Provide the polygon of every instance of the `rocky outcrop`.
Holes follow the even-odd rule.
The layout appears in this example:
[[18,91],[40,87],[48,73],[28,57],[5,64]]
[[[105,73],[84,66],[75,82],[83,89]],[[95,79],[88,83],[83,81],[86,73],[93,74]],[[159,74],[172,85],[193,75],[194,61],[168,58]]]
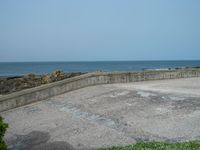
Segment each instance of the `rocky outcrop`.
[[29,74],[22,76],[10,77],[4,78],[0,78],[0,95],[8,94],[14,92],[29,88],[30,88],[53,82],[58,81],[69,78],[83,74],[83,73],[78,72],[76,73],[66,73],[60,70],[57,70],[50,74],[42,75]]

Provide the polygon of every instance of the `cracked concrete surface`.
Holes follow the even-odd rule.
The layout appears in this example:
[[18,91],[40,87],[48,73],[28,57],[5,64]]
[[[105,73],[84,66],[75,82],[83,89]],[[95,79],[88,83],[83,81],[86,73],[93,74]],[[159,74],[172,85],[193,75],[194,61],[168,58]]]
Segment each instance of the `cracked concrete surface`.
[[5,138],[10,148],[13,150],[57,149],[65,149],[69,150],[76,149],[88,149],[100,147],[105,147],[109,146],[130,144],[141,140],[150,141],[154,140],[159,141],[180,141],[200,139],[200,78],[188,78],[186,79],[165,80],[153,81],[148,81],[131,83],[103,85],[94,86],[81,89],[53,97],[47,100],[43,101],[5,112],[1,114],[10,125]]

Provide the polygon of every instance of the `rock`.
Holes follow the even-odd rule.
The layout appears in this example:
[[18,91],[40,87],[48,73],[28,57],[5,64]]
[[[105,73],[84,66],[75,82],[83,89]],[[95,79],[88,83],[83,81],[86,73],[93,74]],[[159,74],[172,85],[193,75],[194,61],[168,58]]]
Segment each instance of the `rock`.
[[24,78],[33,79],[37,76],[36,75],[32,73],[25,75]]
[[64,73],[64,72],[60,70],[57,70],[55,71],[49,75],[36,75],[31,73],[23,76],[8,77],[6,78],[4,77],[0,78],[0,95],[7,94],[18,91],[29,88],[31,88],[45,84],[61,80],[69,78],[83,74],[81,72],[75,73]]
[[50,77],[48,75],[44,75],[41,79],[42,84],[50,83],[51,81]]
[[53,82],[56,81],[60,80],[65,78],[65,73],[64,72],[60,70],[57,70],[53,72],[50,76],[50,78]]

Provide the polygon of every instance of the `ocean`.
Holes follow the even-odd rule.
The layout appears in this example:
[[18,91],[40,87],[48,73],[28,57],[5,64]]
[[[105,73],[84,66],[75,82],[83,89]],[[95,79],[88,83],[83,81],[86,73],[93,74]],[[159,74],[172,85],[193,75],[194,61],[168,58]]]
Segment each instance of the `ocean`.
[[55,70],[62,70],[66,72],[84,72],[105,71],[139,71],[143,70],[160,69],[174,68],[187,67],[199,67],[200,65],[200,60],[195,60],[191,61],[101,61],[79,62],[28,62],[0,62],[0,76],[18,76],[30,73],[39,74],[45,74],[53,72]]

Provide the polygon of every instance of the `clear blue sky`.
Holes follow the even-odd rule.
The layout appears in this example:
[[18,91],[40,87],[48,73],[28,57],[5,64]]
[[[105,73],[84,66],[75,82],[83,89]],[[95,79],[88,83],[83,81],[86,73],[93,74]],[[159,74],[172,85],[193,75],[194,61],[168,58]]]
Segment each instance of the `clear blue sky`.
[[200,0],[0,0],[0,61],[81,61],[104,60],[153,60],[200,59]]

